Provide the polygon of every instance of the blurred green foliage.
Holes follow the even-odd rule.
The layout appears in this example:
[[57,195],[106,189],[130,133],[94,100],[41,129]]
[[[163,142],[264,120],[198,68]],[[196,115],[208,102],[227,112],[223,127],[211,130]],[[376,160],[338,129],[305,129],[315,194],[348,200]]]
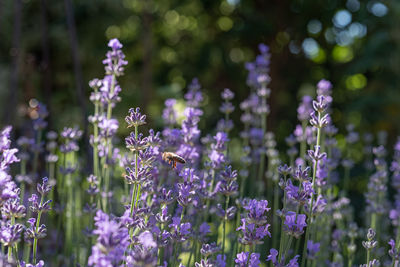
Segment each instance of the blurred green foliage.
[[[151,127],[161,126],[161,114],[164,100],[170,97],[182,98],[188,84],[193,77],[198,77],[205,90],[205,119],[201,126],[208,129],[216,124],[221,91],[226,87],[231,88],[236,94],[236,105],[247,96],[245,62],[253,60],[257,52],[257,45],[262,42],[270,46],[272,53],[271,75],[272,79],[271,112],[268,124],[269,130],[274,131],[280,144],[296,125],[296,110],[300,97],[305,94],[314,94],[314,86],[318,80],[325,78],[331,80],[334,85],[334,101],[333,118],[336,125],[342,130],[347,123],[354,123],[358,129],[371,131],[388,130],[391,141],[399,131],[400,103],[400,27],[398,18],[400,14],[400,2],[396,0],[377,1],[337,0],[316,1],[312,0],[282,0],[276,1],[254,0],[162,0],[88,0],[84,1],[72,1],[84,87],[89,113],[92,107],[88,99],[90,90],[87,84],[90,79],[103,76],[102,60],[107,49],[107,40],[115,37],[121,39],[129,64],[121,80],[122,102],[116,107],[116,114],[121,122],[129,107],[141,106],[149,116]],[[14,124],[23,127],[25,105],[32,97],[46,102],[52,115],[51,127],[59,129],[65,125],[82,123],[74,72],[74,65],[66,16],[66,1],[2,0],[0,4],[0,96],[3,104],[8,101],[14,51],[13,40],[15,33],[16,3],[21,2],[21,31],[18,67],[17,99],[19,104],[11,110],[0,109],[2,113],[16,114]],[[235,125],[240,126],[240,113],[238,108],[233,116]],[[45,76],[46,65],[50,68],[51,75]],[[50,56],[47,63],[44,56],[47,50]],[[43,90],[46,85],[50,91]]]

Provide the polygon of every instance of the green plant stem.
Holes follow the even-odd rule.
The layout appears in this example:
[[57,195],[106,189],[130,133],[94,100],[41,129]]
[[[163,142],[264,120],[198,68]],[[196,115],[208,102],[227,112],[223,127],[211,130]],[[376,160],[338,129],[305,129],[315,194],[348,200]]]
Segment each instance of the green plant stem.
[[[112,167],[107,164],[107,160],[105,160],[105,174],[104,189],[106,196],[105,204],[104,209],[106,213],[107,213],[109,202],[109,198],[108,194],[110,185],[110,178],[111,168]],[[111,138],[107,138],[108,152],[107,159],[110,159],[112,154],[112,142]],[[113,102],[109,101],[107,107],[107,120],[110,120],[112,115],[112,103]],[[110,91],[111,96],[112,95],[114,91],[115,87],[115,80],[116,78],[114,73],[112,76]],[[135,129],[136,131],[136,127],[135,125]]]
[[[37,258],[36,260],[37,248],[37,244],[38,240],[37,237],[35,236],[33,246],[33,263],[36,264]],[[37,235],[39,227],[40,227],[40,221],[42,213],[42,210],[39,210],[36,222],[35,235],[36,235]],[[44,199],[44,195],[42,195],[41,198],[40,205],[38,206],[42,206]]]
[[[8,261],[11,262],[12,262],[12,246],[8,246]],[[15,221],[15,217],[13,215],[11,218],[11,226],[14,225]]]
[[[99,171],[99,165],[98,144],[98,123],[96,120],[93,125],[93,173],[98,179],[100,189],[102,186],[102,178]],[[95,111],[94,115],[97,119],[99,115],[99,104],[96,100],[94,104],[95,106]],[[96,197],[96,202],[99,208],[101,206],[100,195],[101,194],[97,194]],[[97,89],[96,92],[97,94]]]
[[190,266],[191,261],[193,253],[196,248],[196,241],[197,240],[193,239],[192,249],[190,251],[189,257],[187,265]]
[[[265,163],[265,153],[261,153],[260,158],[260,162],[257,181],[258,181],[261,185],[264,177]],[[266,113],[262,113],[261,116],[261,126],[263,135],[262,140],[262,144],[263,148],[265,146],[264,141],[267,128],[267,115]],[[261,186],[257,186],[257,183],[255,183],[257,188],[258,193],[262,193],[264,188]],[[262,104],[265,105],[266,105],[266,97],[263,97],[262,100]]]
[[[206,203],[206,208],[204,213],[205,219],[204,217],[204,221],[207,221],[208,219],[209,212],[208,214],[210,204],[210,200],[208,197]],[[209,193],[213,192],[213,190],[215,179],[215,171],[213,168],[211,172],[212,178],[211,184],[209,189]]]
[[225,209],[225,211],[223,223],[223,233],[222,248],[222,252],[223,256],[225,252],[225,243],[226,233],[226,229],[227,213],[226,215],[228,207],[230,198],[228,195],[226,198]]
[[[25,191],[25,183],[26,182],[22,181],[20,187],[21,188],[20,195],[20,204],[23,204]],[[21,160],[20,168],[20,172],[23,177],[26,173],[26,160]]]
[[[135,204],[135,208],[138,208],[139,204],[139,202],[141,194],[141,186],[139,183],[137,186],[136,199]],[[135,176],[138,177],[139,159],[139,152],[137,151],[135,151]],[[135,137],[137,140],[138,134],[138,126],[135,126]]]
[[293,236],[290,236],[286,247],[283,254],[283,259],[286,259],[286,255],[291,246],[292,240],[293,240]]
[[[283,229],[284,221],[282,217],[281,222],[280,240],[279,257],[279,263],[281,260],[283,251],[284,239],[284,233]],[[284,190],[284,195],[282,211],[284,212],[286,207],[286,193]],[[286,183],[287,177],[285,176],[284,175],[285,185]]]
[[[134,210],[137,207],[136,202],[140,193],[140,185],[135,183],[132,192],[131,201],[130,212],[130,216],[132,219]],[[138,151],[135,151],[135,177],[137,177],[138,173]],[[138,134],[138,126],[135,126],[135,137],[137,140]],[[130,236],[132,239],[133,233],[133,229],[130,229]],[[132,246],[132,244],[130,244],[129,248],[133,247]]]
[[[312,221],[313,211],[313,207],[314,197],[312,194],[311,198],[309,216],[307,222],[304,245],[303,251],[302,262],[301,267],[305,266],[306,261],[307,249],[307,243],[309,239],[309,231]],[[313,168],[312,187],[315,192],[315,185],[316,171],[318,162],[316,159],[314,162]],[[317,128],[317,140],[316,147],[319,147],[320,145],[321,132],[321,128]],[[321,116],[321,112],[318,112],[318,120],[320,120]]]
[[[278,184],[275,184],[274,192],[273,213],[271,214],[275,215],[277,210],[279,209],[279,188]],[[278,239],[278,231],[272,231],[272,248],[276,248],[277,243]],[[273,216],[273,226],[278,225],[278,216]]]
[[305,132],[307,124],[307,120],[303,120],[305,121],[302,121],[302,140],[300,144],[300,156],[305,164],[306,145],[306,136]]

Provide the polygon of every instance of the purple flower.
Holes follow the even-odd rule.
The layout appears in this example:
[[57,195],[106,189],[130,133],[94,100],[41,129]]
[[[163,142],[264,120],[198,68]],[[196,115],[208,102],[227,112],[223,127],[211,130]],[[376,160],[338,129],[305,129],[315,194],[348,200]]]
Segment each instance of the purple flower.
[[104,117],[103,116],[98,125],[99,129],[100,127],[101,132],[100,134],[104,137],[111,137],[115,135],[118,129],[119,125],[118,120],[114,119],[107,119]]
[[140,184],[145,185],[145,184],[150,182],[150,180],[149,179],[151,175],[150,170],[151,172],[150,168],[146,167],[139,166],[138,169],[137,176],[135,170],[136,169],[128,167],[125,169],[126,173],[124,177],[126,182],[129,184]]
[[18,152],[18,149],[3,149],[2,152],[0,166],[0,170],[7,170],[8,166],[12,164],[20,161],[15,154]]
[[175,124],[176,124],[177,113],[174,109],[174,105],[177,103],[176,99],[167,99],[165,102],[165,107],[163,111],[162,116],[166,125],[171,127],[172,126]]
[[39,199],[37,195],[36,194],[32,194],[32,196],[27,200],[31,202],[31,206],[30,207],[31,211],[36,213],[41,212],[46,212],[50,210],[51,210],[50,203],[53,201],[51,200],[43,201],[44,197],[44,195],[42,195],[42,201],[39,201]]
[[101,267],[112,266],[118,265],[122,260],[125,252],[129,244],[129,240],[128,229],[122,224],[112,219],[106,214],[100,210],[98,210],[94,219],[95,221],[95,228],[93,232],[97,237],[97,242],[92,248],[92,252],[88,260],[88,266],[97,266]]
[[271,261],[274,267],[298,267],[299,265],[297,261],[298,261],[299,255],[296,255],[294,258],[290,260],[288,264],[284,265],[285,260],[283,256],[280,263],[277,258],[279,254],[279,253],[276,249],[272,248],[271,250],[270,248],[270,253],[267,258],[267,261]]
[[[327,200],[322,197],[322,195],[318,195],[317,199],[315,201],[314,199],[313,205],[312,212],[313,210],[313,215],[320,213],[321,213],[324,211],[327,204]],[[306,206],[305,204],[305,211],[308,212],[309,212],[309,207],[311,204],[311,198]]]
[[327,80],[323,79],[319,81],[317,85],[317,92],[318,96],[324,96],[325,98],[325,100],[329,105],[332,101],[331,93],[332,86],[331,82]]
[[10,219],[13,217],[16,218],[20,218],[25,217],[26,213],[26,209],[24,205],[20,205],[20,200],[17,196],[16,198],[9,199],[5,202],[1,208],[1,211],[3,218]]
[[317,96],[317,101],[313,101],[312,103],[313,107],[314,110],[319,113],[323,113],[326,109],[327,108],[327,104],[326,104],[324,96],[320,95],[322,96]]
[[203,237],[204,237],[208,234],[211,233],[209,224],[205,222],[204,222],[200,225],[199,230],[199,235]]
[[305,95],[304,97],[303,95],[302,101],[299,106],[297,110],[299,120],[302,121],[308,120],[313,108],[312,105],[312,100],[311,96]]
[[36,229],[36,220],[35,218],[31,218],[27,221],[29,225],[30,226],[25,229],[24,238],[24,240],[29,243],[33,243],[34,238],[39,239],[44,238],[47,234],[47,229],[45,225],[43,224],[40,225],[38,229]]
[[143,150],[148,147],[148,139],[147,137],[143,137],[143,134],[141,133],[138,134],[136,138],[135,136],[135,132],[131,132],[129,136],[125,138],[125,143],[127,148],[131,150],[132,152],[139,151]]
[[232,103],[230,102],[226,102],[221,104],[220,111],[225,114],[229,114],[233,112],[234,111],[234,107]]
[[183,207],[187,206],[192,200],[192,198],[195,194],[194,190],[193,185],[191,182],[185,181],[187,182],[179,183],[177,185],[178,196],[177,200],[179,204]]
[[269,73],[270,57],[269,47],[263,44],[260,44],[259,47],[261,54],[259,54],[254,62],[246,63],[246,69],[248,70],[247,83],[249,87],[255,88],[259,88],[263,86],[265,87],[270,81]]
[[299,202],[300,205],[304,205],[307,201],[309,201],[314,193],[314,191],[312,187],[312,183],[307,181],[303,182],[302,183],[301,189],[298,187],[293,185],[291,180],[289,179],[286,184],[285,190],[288,198],[293,200]]
[[178,242],[181,242],[186,241],[191,233],[191,225],[189,222],[185,223],[181,223],[181,219],[178,217],[173,217],[172,220],[172,224],[169,225],[170,228],[171,226],[171,237]]
[[0,170],[0,206],[2,206],[4,202],[8,200],[9,199],[16,198],[18,195],[15,189],[16,189],[16,187],[15,183],[11,180],[11,176],[4,171]]
[[143,247],[148,248],[154,248],[158,246],[154,240],[152,233],[151,233],[148,231],[144,231],[138,236],[138,240],[142,245]]
[[24,261],[21,261],[21,267],[42,267],[44,266],[44,262],[45,261],[41,260],[36,264],[25,263]]
[[308,240],[307,243],[307,257],[310,259],[315,259],[316,254],[319,252],[320,248],[320,243],[315,243],[311,240]]
[[298,165],[297,169],[294,174],[293,177],[295,179],[301,182],[309,181],[312,179],[309,176],[310,167],[307,167],[303,170],[301,165]]
[[215,243],[210,243],[212,244],[203,244],[200,250],[200,252],[203,256],[207,258],[208,257],[218,252],[221,248]]
[[61,152],[66,154],[74,151],[78,151],[79,149],[77,142],[81,137],[83,133],[82,131],[78,129],[79,128],[75,126],[74,128],[66,127],[64,127],[64,128],[60,135],[63,140],[63,144],[60,145],[60,150]]
[[246,245],[254,245],[261,244],[263,243],[263,239],[267,236],[271,237],[271,233],[269,231],[270,224],[259,226],[253,223],[248,223],[245,218],[241,220],[242,224],[242,225],[235,230],[238,231],[242,231],[242,237],[239,238],[239,242]]
[[316,115],[315,112],[312,112],[310,115],[311,119],[310,120],[310,124],[316,128],[323,128],[327,126],[331,122],[331,118],[330,118],[329,114],[326,114],[321,117]]
[[[126,263],[126,266],[130,267],[143,266],[156,266],[157,262],[157,251],[155,248],[151,249],[143,248],[145,249],[139,248],[141,247],[135,246],[132,251],[129,252],[125,259]],[[120,266],[122,265],[117,265]]]
[[45,195],[51,191],[52,187],[49,183],[49,179],[46,177],[44,177],[43,180],[42,184],[37,184],[37,190],[41,195]]
[[122,75],[124,70],[124,66],[128,64],[126,60],[124,60],[125,56],[122,51],[121,48],[123,47],[121,43],[120,43],[118,39],[111,39],[108,44],[112,51],[108,51],[106,55],[106,59],[103,60],[103,64],[105,65],[105,71],[107,75],[111,75],[120,76]]
[[233,99],[234,98],[234,94],[230,89],[226,88],[225,88],[221,94],[222,99],[228,101]]
[[299,238],[304,232],[304,227],[308,226],[307,225],[306,220],[306,215],[302,214],[296,214],[295,212],[289,211],[288,211],[285,216],[284,229],[288,234],[294,236],[295,238]]
[[236,265],[234,266],[239,267],[243,267],[247,266],[247,262],[249,254],[249,252],[242,252],[238,254],[237,255],[235,261]]
[[325,158],[326,158],[326,154],[325,152],[321,153],[320,150],[320,146],[315,146],[315,150],[308,150],[308,154],[313,161],[317,161],[317,162]]
[[400,257],[400,253],[396,247],[396,244],[394,240],[393,239],[389,239],[391,240],[387,243],[390,245],[390,250],[388,252],[390,256],[392,259],[392,261],[398,261]]
[[13,247],[15,243],[16,245],[20,240],[21,233],[23,229],[23,225],[16,223],[18,224],[10,225],[12,224],[7,224],[1,227],[0,234],[0,242],[5,246]]
[[262,200],[258,201],[254,199],[251,199],[247,204],[243,206],[243,209],[247,211],[247,215],[246,218],[247,222],[256,224],[257,225],[262,225],[267,223],[267,213],[270,209],[268,206],[268,201],[266,200]]
[[137,127],[145,124],[146,122],[146,115],[140,113],[140,109],[138,106],[136,109],[130,108],[129,111],[129,115],[125,117],[125,121],[126,121],[128,125],[128,129],[130,127]]
[[226,255],[224,255],[218,254],[216,258],[216,265],[219,267],[226,267]]
[[201,87],[197,78],[194,78],[188,88],[189,88],[188,92],[184,96],[187,102],[187,105],[194,108],[199,107],[200,104],[203,100],[202,92],[201,91]]
[[238,254],[237,255],[235,261],[236,264],[235,267],[256,267],[260,266],[260,259],[259,261],[260,254],[256,253],[251,253],[250,258],[249,256],[249,252],[242,252]]

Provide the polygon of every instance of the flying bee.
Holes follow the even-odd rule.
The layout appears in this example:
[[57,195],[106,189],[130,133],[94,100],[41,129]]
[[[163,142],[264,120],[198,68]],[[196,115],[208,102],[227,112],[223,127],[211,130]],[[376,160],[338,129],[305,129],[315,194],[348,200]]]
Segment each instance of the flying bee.
[[172,152],[164,152],[162,155],[162,159],[172,165],[173,168],[177,168],[176,167],[177,162],[183,164],[187,163],[186,162],[186,160],[180,156]]

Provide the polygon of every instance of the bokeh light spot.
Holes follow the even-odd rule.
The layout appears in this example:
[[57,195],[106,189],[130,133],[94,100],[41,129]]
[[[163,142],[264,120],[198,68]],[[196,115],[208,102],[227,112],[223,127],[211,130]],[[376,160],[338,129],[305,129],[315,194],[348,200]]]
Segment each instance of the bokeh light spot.
[[233,23],[232,19],[228,18],[230,17],[223,16],[218,19],[217,23],[219,27],[222,31],[228,31],[233,27]]
[[352,20],[352,14],[347,10],[341,10],[337,12],[333,18],[333,22],[335,26],[339,28],[343,28],[350,24]]
[[231,49],[231,50],[229,55],[231,60],[236,63],[241,62],[244,60],[244,55],[243,51],[239,48],[235,48]]
[[311,58],[317,56],[319,48],[319,46],[317,42],[312,38],[307,38],[303,41],[302,46],[303,50],[307,56]]
[[388,11],[388,8],[384,4],[380,2],[373,3],[369,10],[372,14],[378,17],[382,17],[386,15]]
[[348,62],[352,60],[354,56],[353,52],[351,48],[347,46],[338,46],[338,45],[334,47],[332,51],[332,57],[335,61],[340,63],[344,63]]
[[108,39],[116,38],[120,38],[121,31],[119,27],[114,25],[110,26],[106,29],[106,30],[105,34]]
[[355,74],[348,77],[346,79],[345,84],[346,82],[346,87],[350,90],[357,90],[361,89],[365,87],[367,83],[367,79],[364,75],[359,73],[360,74]]
[[310,21],[309,22],[307,25],[307,29],[309,33],[314,34],[318,34],[322,29],[322,25],[320,21],[315,19],[314,19]]

